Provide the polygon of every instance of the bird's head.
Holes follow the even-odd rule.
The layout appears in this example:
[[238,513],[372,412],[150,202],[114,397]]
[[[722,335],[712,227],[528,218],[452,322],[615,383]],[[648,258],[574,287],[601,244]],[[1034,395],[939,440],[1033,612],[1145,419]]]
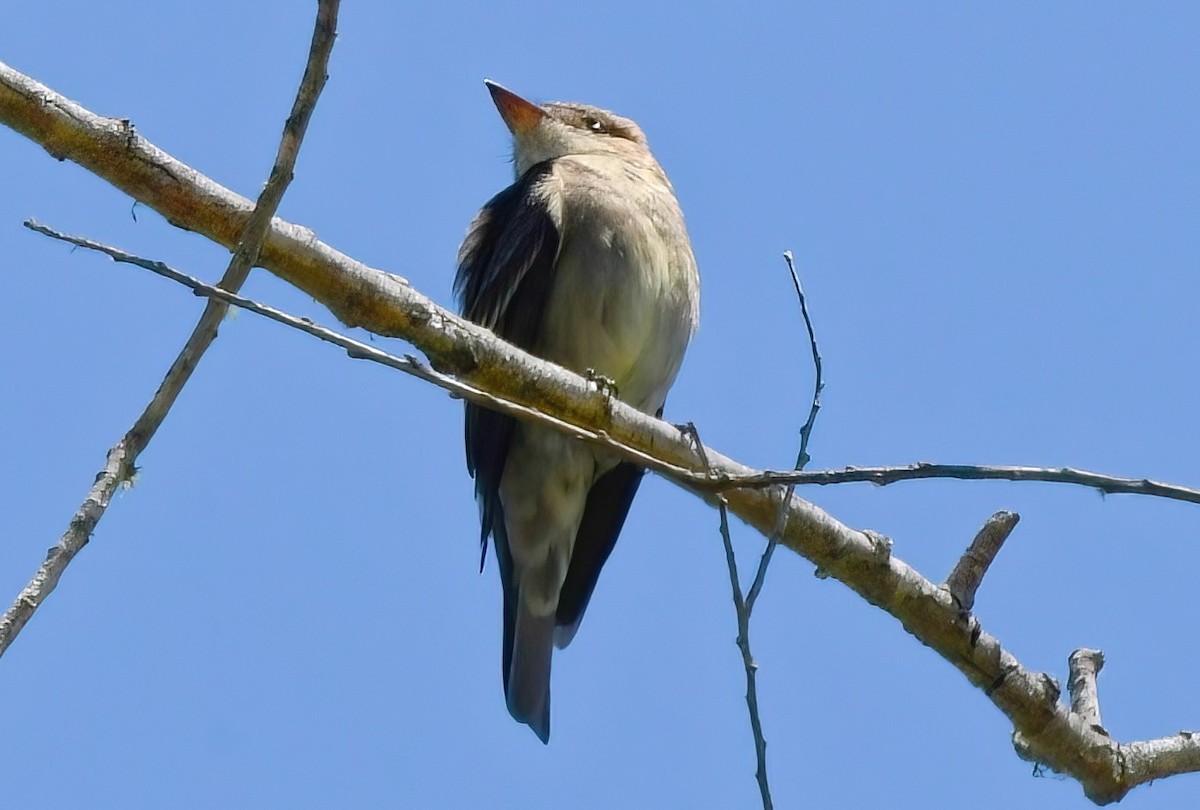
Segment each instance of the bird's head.
[[514,140],[514,161],[517,177],[521,176],[531,167],[544,161],[571,155],[609,155],[631,159],[652,159],[643,132],[633,121],[606,110],[583,104],[557,102],[540,105],[532,103],[494,82],[485,79],[485,83]]

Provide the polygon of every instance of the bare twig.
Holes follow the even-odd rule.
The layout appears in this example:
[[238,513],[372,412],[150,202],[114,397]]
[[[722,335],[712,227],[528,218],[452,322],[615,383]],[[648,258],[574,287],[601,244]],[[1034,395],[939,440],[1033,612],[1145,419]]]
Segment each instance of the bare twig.
[[[789,484],[786,488],[774,529],[769,536],[739,617],[739,646],[742,650],[747,679],[747,700],[756,749],[760,789],[764,797],[764,807],[769,807],[770,798],[766,778],[766,747],[757,699],[756,683],[757,665],[751,656],[749,635],[751,615],[763,588],[770,562],[784,532],[795,488],[795,484]],[[824,387],[822,359],[818,348],[805,294],[789,249],[783,255],[792,280],[807,333],[814,369],[814,384],[809,413],[799,432],[799,447],[794,467],[796,471],[802,470],[809,460],[808,447],[813,427],[821,406],[820,397]],[[728,533],[727,519],[722,514],[722,528],[724,535]],[[736,576],[736,571],[731,570],[731,576]]]
[[999,511],[990,517],[979,531],[948,577],[945,584],[951,595],[963,611],[970,611],[973,607],[977,589],[999,550],[1019,521],[1019,515],[1013,512]]
[[[738,631],[736,643],[741,653],[746,681],[746,700],[756,752],[756,779],[760,792],[760,797],[764,810],[773,810],[773,801],[768,779],[766,760],[766,745],[757,698],[757,665],[754,660],[750,646],[749,631],[750,607],[745,600],[741,586],[736,556],[733,546],[729,527],[727,507],[723,499],[719,499],[717,505],[719,516],[719,532],[722,539],[731,585]],[[710,469],[706,451],[694,423],[688,423],[682,431],[693,440],[697,452],[706,471]]]
[[745,476],[718,477],[711,478],[713,488],[722,491],[740,488],[758,488],[785,484],[808,485],[829,485],[863,482],[884,486],[902,481],[930,479],[1033,481],[1077,485],[1095,489],[1104,494],[1137,494],[1200,504],[1200,490],[1152,480],[1116,477],[1090,471],[1066,467],[1045,467],[986,465],[957,465],[920,462],[912,465],[867,467],[850,467],[840,470],[788,471],[764,471]]
[[[779,508],[774,528],[769,535],[748,592],[743,598],[734,550],[730,539],[726,507],[723,500],[718,502],[721,517],[720,528],[727,560],[737,617],[738,631],[737,643],[742,655],[747,687],[746,699],[755,746],[757,766],[756,775],[764,808],[771,808],[772,802],[767,776],[766,745],[757,698],[757,665],[752,655],[750,641],[750,621],[754,607],[761,593],[773,555],[786,528],[787,519],[796,484],[788,484]],[[816,417],[820,409],[820,395],[824,387],[822,362],[802,285],[790,250],[783,253],[794,287],[807,333],[814,366],[814,389],[808,416],[799,433],[800,438],[795,470],[800,471],[810,459],[807,449]],[[702,458],[703,448],[693,424],[691,430]]]
[[[1175,764],[1187,763],[1178,773],[1200,770],[1200,749],[1193,740],[1191,732],[1181,732],[1174,737],[1115,746],[1116,756],[1113,765],[1122,779],[1129,779],[1138,784],[1153,780],[1153,772],[1162,773],[1168,761]],[[1097,678],[1106,661],[1103,652],[1097,649],[1081,648],[1072,652],[1068,659],[1069,671],[1068,689],[1070,722],[1078,728],[1085,728],[1102,740],[1109,740],[1109,734],[1101,723]],[[1035,763],[1038,768],[1046,767],[1061,772],[1060,764],[1045,763],[1025,732],[1017,728],[1012,735],[1013,748],[1021,758]],[[1101,804],[1109,800],[1101,801],[1089,791],[1089,796]],[[1059,689],[1057,682],[1050,681],[1056,694]]]
[[[808,417],[799,432],[800,442],[794,469],[797,473],[804,468],[810,459],[807,449],[816,418],[821,406],[820,397],[824,387],[822,358],[819,351],[803,288],[796,270],[792,253],[789,249],[783,255],[791,276],[808,337],[814,369],[814,388]],[[789,482],[775,528],[770,535],[747,597],[748,610],[752,611],[763,586],[771,559],[786,526],[787,507],[793,497],[795,484]]]
[[[108,452],[104,467],[61,538],[0,620],[0,656],[6,650],[45,599],[53,591],[66,567],[87,542],[118,488],[132,479],[137,459],[164,420],[204,352],[216,337],[218,326],[229,305],[211,298],[199,321],[146,408],[128,432]],[[305,72],[284,129],[271,174],[243,231],[236,250],[219,284],[232,291],[239,288],[256,262],[279,203],[292,178],[295,162],[308,122],[326,80],[326,70],[335,35],[338,0],[321,0]],[[139,138],[131,125],[125,122],[129,141]]]
[[[1025,668],[993,635],[958,621],[959,609],[947,590],[932,583],[866,533],[853,530],[809,502],[794,497],[780,542],[897,619],[904,629],[948,661],[1008,717],[1037,760],[1080,781],[1087,795],[1100,804],[1118,800],[1137,785],[1175,774],[1200,771],[1200,736],[1187,732],[1158,739],[1120,744],[1079,721],[1041,674]],[[258,263],[328,305],[343,323],[411,341],[438,369],[491,394],[572,424],[596,426],[617,442],[684,469],[702,470],[695,448],[673,427],[617,401],[606,402],[585,379],[529,355],[438,307],[398,277],[372,269],[317,240],[309,230],[275,219]],[[143,140],[123,138],[120,123],[103,118],[0,63],[0,121],[37,142],[58,158],[74,160],[176,223],[227,245],[235,244],[253,205]],[[727,481],[750,481],[765,475],[707,448],[712,474],[674,479],[713,502],[719,489],[729,510],[765,536],[774,531],[785,488],[766,482],[729,489]]]
[[750,644],[749,629],[751,606],[743,597],[729,527],[727,509],[724,503],[719,503],[719,526],[729,570],[738,626],[737,645],[741,653],[746,682],[746,701],[755,748],[756,760],[755,776],[764,810],[773,810],[773,799],[769,785],[766,758],[767,745],[763,731],[757,695],[757,676],[758,666],[753,656]]
[[809,341],[814,371],[814,388],[807,420],[800,430],[800,445],[795,470],[799,471],[804,469],[810,460],[807,450],[816,418],[821,407],[821,395],[825,386],[823,375],[823,363],[816,339],[814,327],[807,306],[807,300],[798,274],[795,268],[792,252],[789,250],[784,252],[784,258],[789,270],[801,311]]

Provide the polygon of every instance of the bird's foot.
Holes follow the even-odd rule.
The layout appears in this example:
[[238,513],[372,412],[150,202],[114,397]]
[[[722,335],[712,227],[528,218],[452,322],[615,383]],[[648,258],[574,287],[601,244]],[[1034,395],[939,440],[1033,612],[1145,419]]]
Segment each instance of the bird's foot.
[[685,423],[673,423],[674,427],[678,430],[683,437],[689,440],[693,447],[701,446],[701,444],[698,430],[693,422]]
[[585,373],[585,378],[595,386],[597,390],[606,396],[614,399],[618,398],[618,390],[616,382],[612,379],[598,372],[593,368],[588,368]]
[[712,474],[711,466],[709,462],[705,448],[700,438],[699,432],[693,422],[689,422],[684,424],[675,424],[676,429],[680,431],[681,435],[689,442],[696,451],[699,458],[702,464],[703,470],[708,475]]

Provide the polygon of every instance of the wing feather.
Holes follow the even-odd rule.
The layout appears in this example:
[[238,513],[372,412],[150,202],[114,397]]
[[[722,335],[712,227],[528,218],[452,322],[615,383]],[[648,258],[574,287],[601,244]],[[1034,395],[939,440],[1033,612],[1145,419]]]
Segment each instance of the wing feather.
[[[454,288],[462,316],[495,332],[500,337],[528,351],[536,346],[561,240],[561,199],[550,163],[532,167],[518,181],[492,198],[476,216],[460,249]],[[505,602],[503,675],[507,691],[513,644],[513,629],[516,613],[516,592],[499,488],[516,422],[509,417],[469,403],[465,407],[465,439],[467,467],[474,480],[481,521],[481,569],[486,556],[488,537],[494,537]]]

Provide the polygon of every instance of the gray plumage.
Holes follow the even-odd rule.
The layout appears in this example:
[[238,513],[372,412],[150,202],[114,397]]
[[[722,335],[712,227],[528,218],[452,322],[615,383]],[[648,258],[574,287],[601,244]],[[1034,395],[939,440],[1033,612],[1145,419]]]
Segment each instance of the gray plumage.
[[[495,196],[476,217],[460,250],[455,288],[464,316],[530,352],[581,374],[591,370],[613,381],[620,399],[647,413],[660,414],[698,320],[699,278],[682,216],[672,188],[635,123],[603,110],[579,104],[534,105],[489,81],[489,91],[514,137],[515,183]],[[493,536],[504,595],[504,648],[502,672],[509,711],[546,742],[549,735],[549,681],[553,646],[565,647],[572,639],[640,483],[642,470],[601,450],[560,434],[468,404],[466,408],[466,450],[480,511],[482,550]]]

